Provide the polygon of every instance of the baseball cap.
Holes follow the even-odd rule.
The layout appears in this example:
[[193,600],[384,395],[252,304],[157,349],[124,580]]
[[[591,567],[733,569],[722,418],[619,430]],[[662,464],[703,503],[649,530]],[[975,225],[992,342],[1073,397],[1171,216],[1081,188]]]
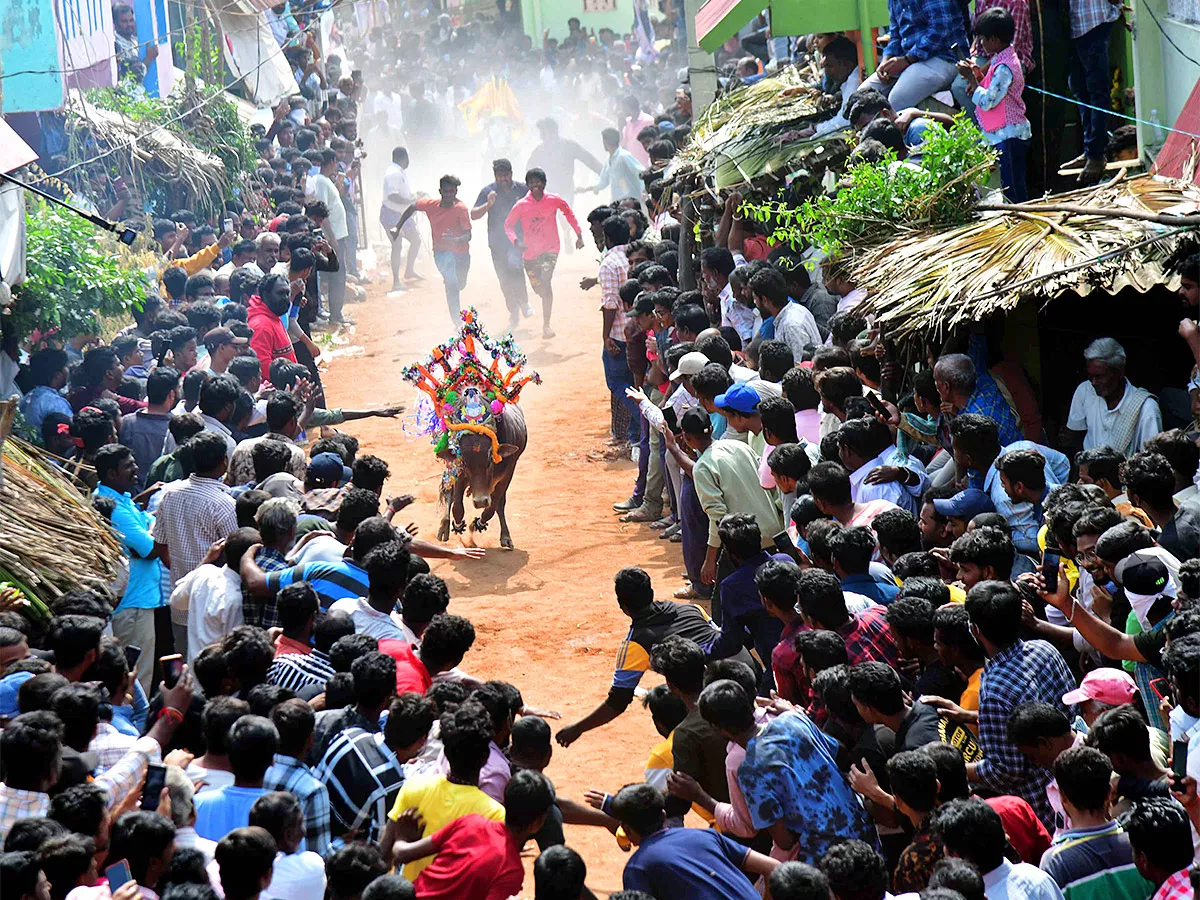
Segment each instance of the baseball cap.
[[351,481],[352,477],[352,470],[344,464],[342,459],[338,454],[331,452],[319,453],[312,458],[307,467],[307,472],[309,476],[320,481],[327,482],[338,481],[344,483]]
[[1138,689],[1134,679],[1127,673],[1120,669],[1112,668],[1099,668],[1088,673],[1083,679],[1078,688],[1063,695],[1062,702],[1068,705],[1073,705],[1089,700],[1095,700],[1110,706],[1124,705],[1131,702]]
[[934,499],[933,504],[936,513],[944,517],[970,518],[982,513],[994,511],[994,507],[988,494],[979,489],[969,488],[957,493],[948,499]]
[[760,399],[758,393],[752,388],[744,384],[735,384],[726,392],[715,396],[714,405],[723,409],[730,409],[740,413],[747,414],[755,412],[758,408]]
[[1175,597],[1177,593],[1175,584],[1166,565],[1158,556],[1141,551],[1136,551],[1120,561],[1114,569],[1115,580],[1124,588],[1127,597],[1131,602],[1164,596]]
[[679,361],[676,369],[670,376],[670,380],[675,381],[685,376],[695,375],[703,369],[710,361],[706,355],[696,350],[683,355]]
[[211,351],[217,347],[227,345],[247,345],[250,341],[244,337],[237,336],[228,327],[216,327],[205,333],[201,342]]
[[34,677],[32,672],[18,672],[6,676],[0,679],[0,718],[14,718],[20,713],[17,702],[18,690],[22,684]]

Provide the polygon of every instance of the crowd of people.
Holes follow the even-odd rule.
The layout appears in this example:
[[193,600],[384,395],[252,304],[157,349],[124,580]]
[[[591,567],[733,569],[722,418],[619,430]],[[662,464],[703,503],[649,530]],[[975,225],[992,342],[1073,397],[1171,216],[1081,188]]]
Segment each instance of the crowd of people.
[[[566,825],[607,829],[628,855],[617,900],[885,900],[1151,900],[1193,898],[1200,833],[1200,453],[1194,428],[1125,377],[1125,349],[1105,334],[1088,345],[1062,434],[1047,435],[1033,387],[987,323],[963,328],[906,371],[858,306],[865,297],[837,258],[812,266],[797,250],[773,246],[729,194],[712,240],[690,272],[676,203],[662,174],[689,134],[691,97],[644,41],[581,30],[538,47],[502,26],[495,36],[438,18],[424,32],[361,28],[360,68],[342,78],[283,3],[269,19],[302,89],[258,136],[260,199],[217,229],[185,209],[152,225],[163,263],[148,274],[154,291],[123,332],[42,339],[18,375],[24,428],[84,490],[121,545],[125,568],[110,586],[80,586],[53,600],[49,624],[0,611],[0,893],[14,900],[486,900],[590,898],[585,859],[567,845]],[[367,281],[355,262],[362,228],[360,123],[392,151],[381,177],[380,227],[391,247],[392,297],[419,284],[423,214],[452,317],[469,274],[472,221],[482,219],[511,329],[540,310],[549,339],[558,253],[584,247],[583,221],[601,258],[580,296],[598,297],[613,458],[633,456],[637,480],[612,510],[680,545],[686,582],[668,599],[636,565],[615,572],[615,603],[629,621],[606,698],[583,718],[555,729],[521,694],[539,687],[489,679],[471,663],[475,631],[427,560],[479,560],[484,552],[425,541],[395,519],[414,499],[385,490],[390,466],[336,426],[401,408],[346,410],[327,405],[313,329],[349,324],[344,301]],[[814,36],[837,112],[814,130],[851,127],[881,145],[916,146],[928,115],[909,108],[958,76],[927,30],[959,36],[956,4],[941,16],[896,8],[892,39],[880,73],[860,88],[855,47],[845,36]],[[447,141],[461,124],[447,111],[486,72],[505,72],[522,91],[575,91],[574,105],[603,112],[543,119],[523,170],[497,115],[486,136],[493,179],[467,207],[452,173],[426,198],[409,181],[409,151]],[[1015,3],[993,3],[972,24],[989,68],[960,67],[989,139],[1001,146],[1006,189],[1021,182],[1019,100],[1029,30]],[[557,793],[545,770],[641,699],[662,741],[611,751],[647,757],[643,782],[597,785],[580,798]],[[1200,281],[1200,248],[1188,246],[1173,260],[1192,308]],[[576,217],[576,194],[605,191],[610,201]],[[444,60],[430,100],[417,61]],[[539,850],[529,886],[520,856],[531,840]],[[753,81],[763,66],[742,60],[732,77]],[[601,160],[561,131],[604,146]],[[131,10],[120,7],[120,33],[135,34]],[[123,65],[140,78],[135,43]],[[597,176],[577,185],[577,163]]]

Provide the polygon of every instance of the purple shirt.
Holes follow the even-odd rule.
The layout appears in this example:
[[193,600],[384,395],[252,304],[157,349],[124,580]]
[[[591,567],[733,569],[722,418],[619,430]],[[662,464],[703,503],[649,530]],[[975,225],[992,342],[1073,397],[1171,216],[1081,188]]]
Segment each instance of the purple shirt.
[[[505,788],[511,777],[511,769],[508,759],[498,745],[493,740],[489,745],[489,755],[480,772],[478,786],[480,790],[499,803],[503,803]],[[439,758],[438,764],[441,774],[449,776],[450,772],[449,764],[443,752]]]

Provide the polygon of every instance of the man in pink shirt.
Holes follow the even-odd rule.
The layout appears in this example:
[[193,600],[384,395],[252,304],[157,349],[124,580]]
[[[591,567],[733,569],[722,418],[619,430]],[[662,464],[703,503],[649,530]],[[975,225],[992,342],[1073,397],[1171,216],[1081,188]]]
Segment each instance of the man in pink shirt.
[[622,107],[621,134],[620,146],[633,155],[643,166],[648,168],[650,164],[649,156],[644,146],[638,141],[638,135],[644,128],[655,124],[653,117],[641,110],[638,100],[632,95],[626,95],[621,102]]
[[[553,298],[551,282],[560,248],[556,214],[561,211],[567,222],[577,235],[576,248],[583,249],[584,243],[580,226],[569,204],[560,196],[546,192],[546,174],[541,168],[532,168],[525,174],[529,193],[516,202],[504,222],[505,232],[510,241],[522,249],[524,267],[533,290],[543,301],[543,337],[548,338],[555,336],[550,327]],[[516,224],[521,224],[523,236],[518,238]]]

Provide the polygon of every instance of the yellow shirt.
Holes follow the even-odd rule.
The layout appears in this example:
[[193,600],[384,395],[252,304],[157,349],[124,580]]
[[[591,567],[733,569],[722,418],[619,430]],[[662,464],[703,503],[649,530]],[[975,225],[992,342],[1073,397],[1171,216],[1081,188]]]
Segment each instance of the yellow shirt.
[[[450,823],[464,816],[478,814],[494,821],[503,821],[505,817],[504,807],[474,786],[454,784],[441,774],[411,778],[406,780],[389,815],[392,820],[397,820],[404,811],[415,806],[425,821],[424,838],[434,834]],[[408,863],[403,870],[404,876],[413,881],[434,858],[430,856]]]
[[966,598],[966,592],[962,587],[956,584],[949,584],[948,587],[950,594],[951,602],[960,603],[964,603]]

